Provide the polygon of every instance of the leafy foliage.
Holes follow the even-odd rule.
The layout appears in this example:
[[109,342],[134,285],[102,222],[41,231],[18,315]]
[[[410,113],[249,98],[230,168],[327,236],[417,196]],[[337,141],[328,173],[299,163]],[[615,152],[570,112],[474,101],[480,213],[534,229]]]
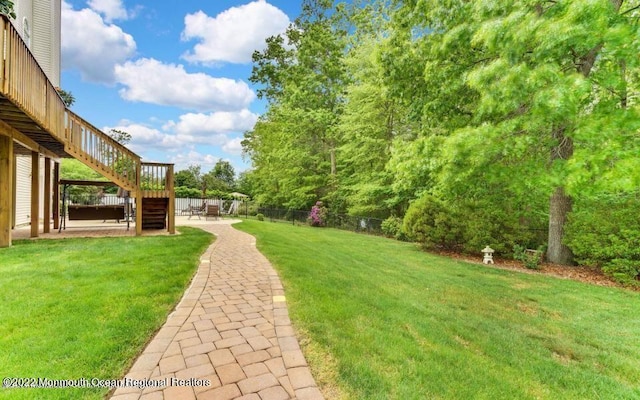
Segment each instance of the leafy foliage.
[[[102,181],[105,181],[104,177],[89,167],[74,159],[62,159],[60,167],[60,178],[68,180]],[[95,204],[95,200],[101,192],[101,188],[94,186],[79,186],[73,185],[68,188],[68,195],[73,199],[87,199],[83,201],[87,201],[92,198],[91,204]]]
[[15,19],[16,15],[14,9],[14,2],[10,0],[0,0],[0,14],[2,14]]
[[75,102],[75,98],[72,93],[64,90],[60,88],[56,88],[66,107],[68,108],[72,106]]
[[403,221],[400,217],[394,216],[390,216],[381,223],[381,232],[388,237],[403,241],[407,240],[406,235],[403,230]]
[[462,233],[459,226],[444,203],[431,195],[425,194],[411,204],[405,215],[403,229],[411,239],[416,241],[422,245],[425,249],[455,249],[460,247],[462,243]]
[[605,273],[624,283],[638,283],[637,279],[640,275],[640,221],[637,217],[637,211],[640,206],[640,200],[637,195],[632,195],[608,194],[610,195],[592,199],[586,199],[579,202],[579,208],[572,213],[567,230],[567,243],[574,251],[577,261],[582,264],[602,267]]
[[320,227],[325,226],[326,222],[326,215],[327,211],[320,200],[311,208],[311,210],[309,214],[308,221],[311,226]]
[[[224,198],[229,193],[235,189],[235,171],[228,161],[219,160],[215,165],[213,169],[206,173],[202,173],[202,167],[199,165],[191,165],[185,170],[177,171],[174,175],[174,183],[178,197],[188,197],[194,198],[198,197],[207,198]],[[179,193],[186,196],[181,196],[177,193]]]
[[[606,207],[601,195],[612,192],[630,194],[640,186],[640,94],[639,1],[579,0],[568,2],[534,2],[518,0],[497,6],[492,1],[355,1],[348,4],[309,0],[303,2],[303,13],[283,36],[268,39],[267,49],[254,55],[253,82],[263,85],[258,94],[269,101],[268,111],[246,135],[242,146],[255,167],[251,174],[252,190],[260,203],[289,208],[308,208],[321,198],[332,212],[384,217],[403,216],[407,233],[427,247],[452,248],[476,253],[489,242],[501,254],[513,254],[514,244],[532,248],[547,246],[550,261],[561,263],[588,262],[594,257],[582,247],[591,233],[581,227],[591,209]],[[613,239],[603,241],[613,254],[596,259],[601,267],[615,259],[632,261]],[[629,231],[620,237],[632,242],[639,228],[620,214],[613,221]]]
[[513,249],[513,255],[514,259],[522,261],[526,268],[535,270],[540,269],[540,264],[542,261],[542,257],[543,251],[541,246],[538,250],[529,250],[524,247],[519,245],[515,245]]

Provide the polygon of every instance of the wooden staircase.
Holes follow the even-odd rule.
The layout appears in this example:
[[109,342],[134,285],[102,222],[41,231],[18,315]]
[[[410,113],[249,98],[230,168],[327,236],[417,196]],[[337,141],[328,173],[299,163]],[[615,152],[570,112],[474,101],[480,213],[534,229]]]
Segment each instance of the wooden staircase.
[[140,173],[141,157],[136,154],[71,111],[66,109],[67,117],[67,123],[65,129],[65,152],[124,189],[134,192],[139,188],[137,177]]
[[75,158],[117,185],[130,192],[130,196],[136,200],[136,207],[139,211],[136,220],[136,230],[139,234],[141,229],[163,229],[168,226],[169,232],[174,233],[174,221],[175,197],[173,185],[173,164],[143,163],[140,156],[133,152],[68,109],[29,49],[6,16],[0,14],[0,42],[4,49],[0,67],[0,132],[12,142],[17,142],[34,154],[43,154],[52,158]]

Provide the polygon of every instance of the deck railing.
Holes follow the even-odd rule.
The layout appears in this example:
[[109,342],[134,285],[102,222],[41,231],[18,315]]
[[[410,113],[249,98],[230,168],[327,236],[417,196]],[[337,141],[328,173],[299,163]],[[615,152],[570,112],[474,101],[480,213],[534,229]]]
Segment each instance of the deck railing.
[[136,175],[137,165],[141,162],[139,156],[74,113],[67,109],[66,114],[67,129],[65,131],[66,150],[78,158],[82,158],[107,175],[120,186],[133,192],[136,188]]
[[61,139],[64,131],[64,115],[65,105],[56,89],[51,83],[31,52],[7,17],[3,15],[0,18],[1,41],[3,52],[3,64],[0,70],[0,86],[3,95],[21,108],[30,118],[38,123],[43,129],[56,138]]
[[144,197],[163,197],[168,198],[170,193],[174,190],[173,184],[174,178],[173,164],[151,163],[143,162],[141,165],[141,172],[140,187]]

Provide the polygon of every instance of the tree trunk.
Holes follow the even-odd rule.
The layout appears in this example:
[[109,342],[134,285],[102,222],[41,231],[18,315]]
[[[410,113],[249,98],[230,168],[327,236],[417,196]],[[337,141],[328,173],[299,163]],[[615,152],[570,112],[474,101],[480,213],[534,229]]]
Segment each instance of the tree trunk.
[[558,187],[551,196],[550,201],[547,259],[550,262],[565,265],[571,265],[573,262],[573,255],[571,249],[566,246],[562,241],[564,236],[564,228],[568,215],[572,208],[572,198],[565,193],[563,187]]
[[[563,186],[559,186],[554,191],[550,199],[549,212],[549,225],[547,259],[550,262],[565,265],[569,265],[573,264],[573,255],[571,250],[563,243],[564,233],[564,228],[568,215],[572,208],[572,198],[566,194]],[[573,142],[571,138],[567,136],[565,127],[558,127],[552,130],[552,137],[557,141],[557,145],[552,150],[550,157],[551,164],[557,160],[569,160],[573,154]],[[577,72],[581,73],[585,78],[588,78],[593,68],[597,56],[603,47],[603,43],[599,43],[577,60]],[[621,2],[617,0],[611,0],[615,7],[619,9]]]
[[[564,233],[564,228],[568,215],[572,208],[572,198],[566,194],[563,186],[558,186],[550,198],[549,209],[549,220],[548,241],[547,260],[553,263],[565,265],[571,265],[573,262],[573,255],[570,249],[563,243]],[[566,136],[566,131],[564,127],[557,127],[552,132],[553,138],[557,141],[557,145],[553,148],[550,157],[552,163],[557,160],[568,160],[573,154],[573,143],[572,139]]]
[[330,150],[330,160],[331,176],[334,177],[337,175],[337,163],[336,159],[335,148],[332,146]]

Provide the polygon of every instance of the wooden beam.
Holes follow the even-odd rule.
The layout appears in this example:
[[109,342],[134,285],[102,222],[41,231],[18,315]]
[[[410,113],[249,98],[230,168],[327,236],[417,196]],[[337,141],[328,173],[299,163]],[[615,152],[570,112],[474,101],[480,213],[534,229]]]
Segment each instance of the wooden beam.
[[60,187],[59,183],[60,163],[58,162],[54,162],[53,181],[53,216],[54,230],[59,229],[60,221],[59,222],[60,212]]
[[136,167],[136,188],[135,192],[136,214],[136,235],[138,236],[142,235],[143,208],[142,206],[143,200],[141,185],[141,164],[137,162]]
[[174,166],[170,165],[167,169],[167,173],[165,177],[166,181],[165,185],[169,193],[168,206],[168,219],[167,217],[168,232],[171,234],[175,234],[175,200],[174,177]]
[[51,189],[51,159],[45,156],[44,175],[44,194],[43,229],[43,233],[50,233],[51,213],[51,200],[52,196]]
[[32,151],[31,192],[31,237],[34,238],[38,237],[39,225],[39,196],[40,190],[39,183],[39,153],[36,151]]
[[59,184],[66,185],[89,186],[96,186],[100,187],[107,186],[116,186],[118,185],[113,182],[107,181],[98,181],[78,180],[74,180],[62,179],[64,180],[59,180]]
[[13,217],[13,184],[14,176],[13,167],[14,163],[13,146],[13,142],[11,138],[6,136],[0,135],[0,247],[10,247],[12,242],[11,236],[11,232]]
[[39,144],[35,141],[6,123],[0,119],[0,136],[7,136],[11,138],[20,143],[20,145],[32,151],[36,151],[57,161],[59,161],[60,157]]

